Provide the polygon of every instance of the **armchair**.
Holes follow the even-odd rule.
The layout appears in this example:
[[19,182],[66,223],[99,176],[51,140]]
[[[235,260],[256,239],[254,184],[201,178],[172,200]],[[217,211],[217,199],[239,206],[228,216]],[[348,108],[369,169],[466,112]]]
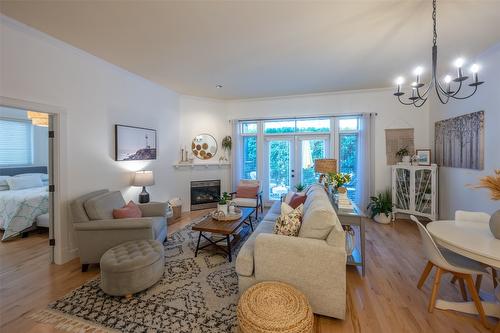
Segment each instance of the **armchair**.
[[153,239],[164,242],[167,235],[166,213],[167,203],[150,203],[138,205],[142,212],[143,218],[113,219],[113,209],[122,207],[126,204],[119,191],[100,190],[87,194],[76,199],[71,204],[72,217],[83,272],[88,269],[89,264],[98,263],[103,254],[109,249],[124,242],[132,240]]
[[260,207],[261,214],[263,211],[263,200],[262,198],[263,192],[260,185],[260,181],[256,180],[252,180],[242,179],[239,184],[237,191],[230,193],[232,199],[230,200],[240,207],[246,207],[255,208],[255,218],[258,219],[258,212]]

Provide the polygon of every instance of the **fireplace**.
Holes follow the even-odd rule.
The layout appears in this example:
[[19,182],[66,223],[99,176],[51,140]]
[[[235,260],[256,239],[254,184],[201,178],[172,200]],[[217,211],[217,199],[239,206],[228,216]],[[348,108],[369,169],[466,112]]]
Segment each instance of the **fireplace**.
[[217,207],[217,203],[221,193],[220,180],[206,180],[202,181],[191,181],[191,210],[198,210]]

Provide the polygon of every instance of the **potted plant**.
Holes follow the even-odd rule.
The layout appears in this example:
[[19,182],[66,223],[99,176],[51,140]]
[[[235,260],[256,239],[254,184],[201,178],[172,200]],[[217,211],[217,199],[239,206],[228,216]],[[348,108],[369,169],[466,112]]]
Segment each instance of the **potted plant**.
[[231,136],[225,136],[222,140],[221,145],[224,152],[223,156],[221,156],[219,160],[221,161],[223,160],[228,161],[228,156],[226,156],[226,153],[228,153],[231,151],[232,145],[232,140]]
[[396,156],[401,159],[402,162],[406,164],[409,164],[410,162],[410,154],[407,146],[401,148],[396,152]]
[[228,213],[228,204],[231,199],[231,196],[226,192],[225,192],[219,197],[219,201],[217,206],[217,210],[222,211],[226,216]]
[[306,186],[304,184],[300,183],[296,185],[295,186],[296,191],[300,193],[300,192],[304,191],[304,190]]
[[392,208],[393,207],[392,202],[391,194],[389,190],[386,191],[375,196],[370,197],[370,202],[367,207],[371,212],[371,218],[378,222],[378,223],[387,224],[391,222]]

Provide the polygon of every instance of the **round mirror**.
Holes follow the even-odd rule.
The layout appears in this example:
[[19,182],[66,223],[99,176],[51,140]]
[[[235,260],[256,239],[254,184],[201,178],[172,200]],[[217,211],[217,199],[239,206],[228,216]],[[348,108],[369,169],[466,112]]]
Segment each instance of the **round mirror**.
[[192,151],[194,155],[198,158],[203,160],[207,160],[212,158],[216,155],[218,147],[217,148],[217,143],[216,139],[212,136],[208,134],[200,134],[195,137],[192,142]]

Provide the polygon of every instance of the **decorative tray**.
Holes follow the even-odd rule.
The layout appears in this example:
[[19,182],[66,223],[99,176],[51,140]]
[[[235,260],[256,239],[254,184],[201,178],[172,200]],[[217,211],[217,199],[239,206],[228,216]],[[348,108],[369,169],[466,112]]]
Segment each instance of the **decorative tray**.
[[232,221],[240,219],[242,217],[242,213],[241,210],[237,209],[236,209],[234,213],[228,214],[226,214],[222,211],[218,210],[214,211],[211,215],[213,219],[220,221]]

